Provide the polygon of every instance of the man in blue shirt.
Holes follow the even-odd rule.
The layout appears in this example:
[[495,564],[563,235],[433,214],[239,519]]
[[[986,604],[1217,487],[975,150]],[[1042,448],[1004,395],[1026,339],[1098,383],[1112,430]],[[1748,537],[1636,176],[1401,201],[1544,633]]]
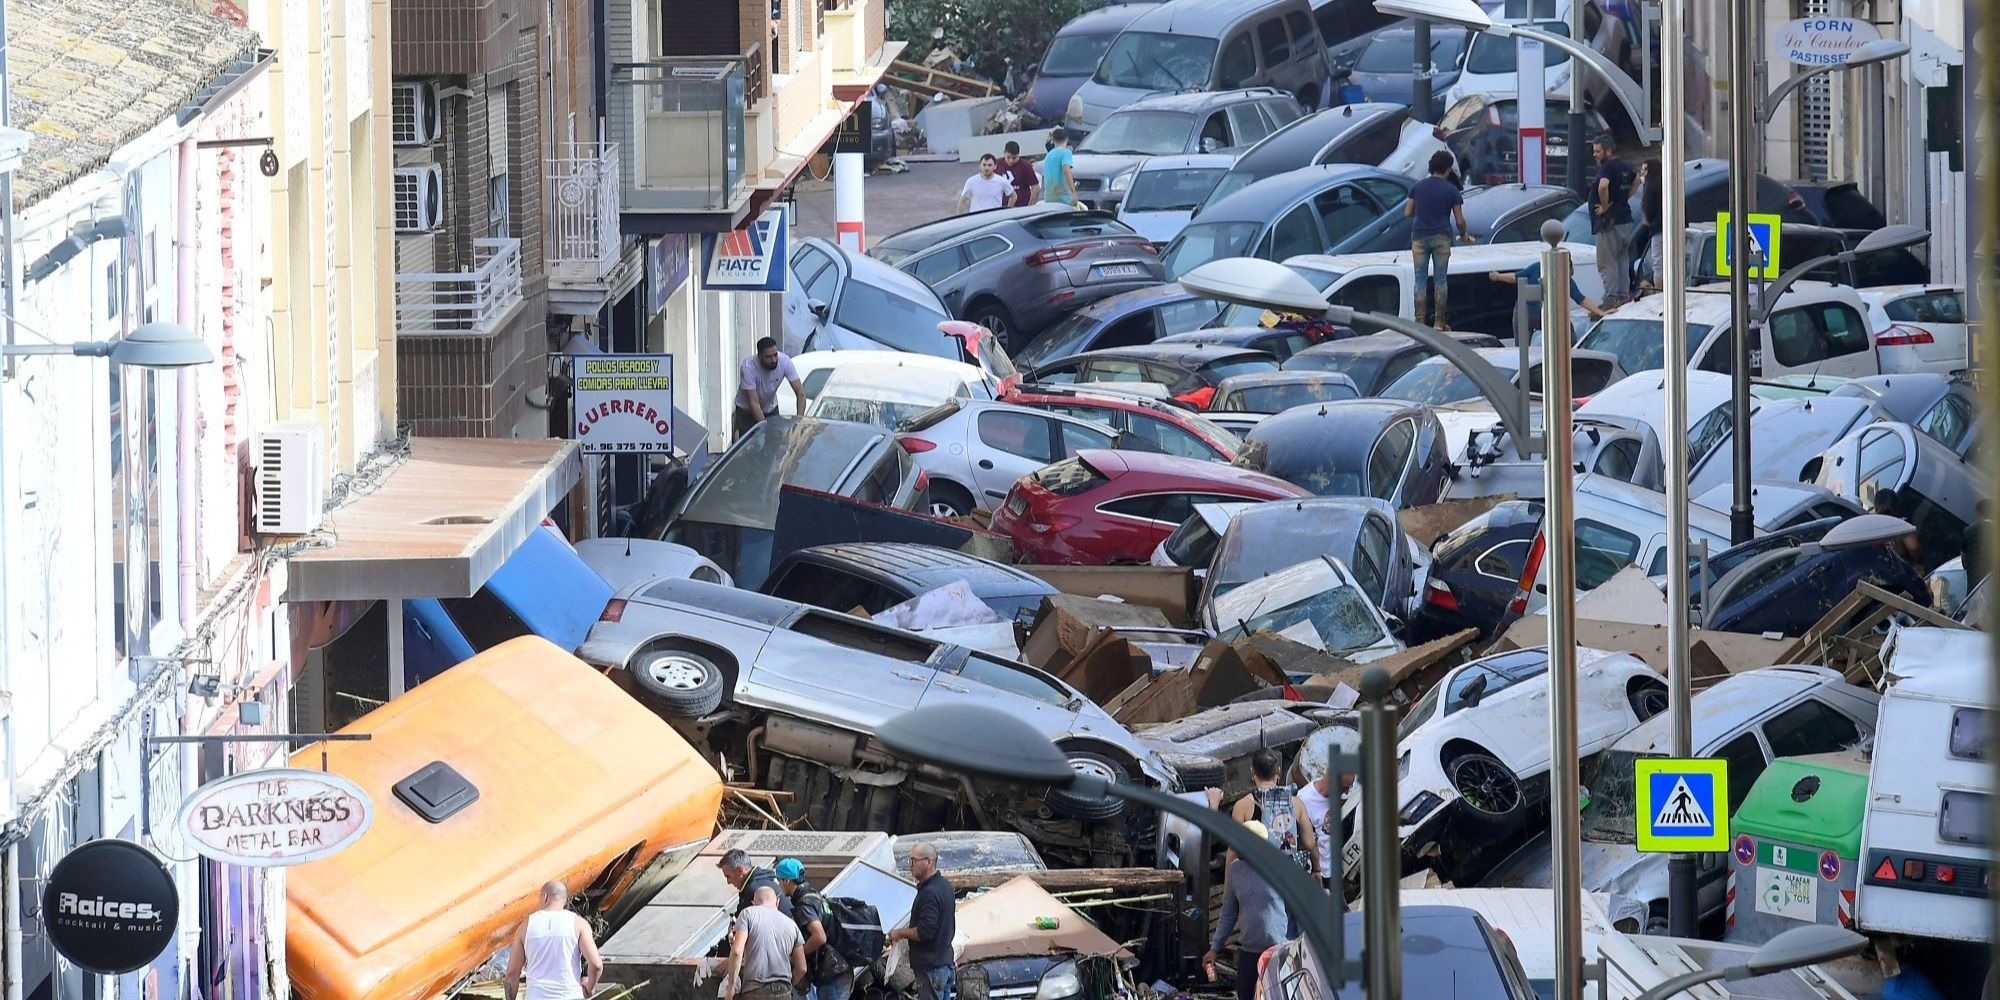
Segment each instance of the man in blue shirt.
[[[1441,150],[1433,154],[1428,164],[1429,176],[1414,184],[1404,208],[1405,217],[1412,219],[1412,259],[1416,321],[1449,330],[1447,316],[1448,266],[1453,241],[1452,234],[1455,220],[1459,241],[1472,243],[1463,209],[1463,197],[1458,187],[1447,179],[1453,167],[1452,153]],[[1430,296],[1424,294],[1427,280],[1431,283]],[[1427,312],[1426,298],[1432,303]]]
[[1051,147],[1045,156],[1042,165],[1042,200],[1077,207],[1076,190],[1073,172],[1074,156],[1069,147],[1068,133],[1062,126],[1051,129],[1050,137]]
[[[1524,284],[1541,285],[1541,263],[1537,261],[1512,273],[1496,271],[1487,273],[1491,281],[1512,284]],[[1569,282],[1570,300],[1580,306],[1593,318],[1602,318],[1606,313],[1600,306],[1586,295],[1572,276]],[[1537,308],[1530,311],[1530,329],[1540,329],[1541,311]]]
[[1613,137],[1601,134],[1595,139],[1593,148],[1598,167],[1590,192],[1591,220],[1597,253],[1596,264],[1602,279],[1605,303],[1613,307],[1630,299],[1629,279],[1634,223],[1629,202],[1631,187],[1636,175],[1632,168],[1616,157]]

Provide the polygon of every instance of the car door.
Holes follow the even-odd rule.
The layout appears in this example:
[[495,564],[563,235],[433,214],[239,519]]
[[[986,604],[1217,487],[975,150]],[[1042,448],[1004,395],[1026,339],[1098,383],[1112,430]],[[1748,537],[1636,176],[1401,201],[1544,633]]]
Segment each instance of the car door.
[[1324,44],[1314,23],[1301,9],[1286,13],[1286,24],[1292,39],[1295,83],[1292,89],[1295,94],[1305,94],[1310,91],[1318,94],[1317,107],[1331,106],[1330,95],[1326,89],[1329,82]]
[[1796,373],[1852,377],[1875,374],[1878,367],[1868,326],[1862,314],[1843,302],[1827,301],[1776,311],[1763,329],[1761,359],[1764,378]]
[[773,628],[755,663],[736,685],[736,700],[751,707],[777,707],[788,713],[831,723],[844,729],[870,731],[896,716],[916,708],[934,678],[940,642],[813,607],[787,624]]
[[975,650],[953,649],[942,658],[935,679],[921,697],[922,707],[944,704],[975,704],[998,710],[1028,723],[1045,736],[1055,737],[1068,734],[1074,729],[1081,698],[1054,678],[1029,665],[1009,662]]
[[804,353],[821,320],[809,308],[813,301],[828,303],[838,280],[834,256],[806,241],[797,247],[790,262],[791,278],[783,298],[783,323],[784,351],[793,355]]
[[1233,146],[1246,147],[1262,139],[1272,131],[1272,127],[1264,114],[1260,110],[1256,102],[1244,102],[1230,106],[1227,110]]
[[983,408],[975,414],[969,443],[970,471],[981,508],[991,509],[1020,478],[1056,460],[1054,448],[1054,420],[1046,414],[1020,409]]
[[1327,245],[1327,238],[1323,231],[1311,199],[1286,211],[1270,229],[1258,246],[1255,256],[1268,260],[1281,261],[1297,255],[1322,253]]
[[1300,79],[1293,65],[1293,47],[1284,25],[1282,15],[1274,14],[1259,22],[1254,29],[1264,70],[1261,84],[1297,92],[1306,81]]

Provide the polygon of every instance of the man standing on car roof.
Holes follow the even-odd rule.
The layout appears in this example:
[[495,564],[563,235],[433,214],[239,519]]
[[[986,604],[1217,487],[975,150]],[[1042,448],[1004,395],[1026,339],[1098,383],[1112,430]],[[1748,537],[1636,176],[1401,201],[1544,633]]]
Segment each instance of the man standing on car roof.
[[827,926],[830,921],[827,904],[823,895],[805,879],[803,863],[794,857],[779,860],[774,870],[781,891],[790,901],[793,917],[803,936],[807,965],[808,996],[814,1000],[849,1000],[852,993],[853,979],[851,967],[830,942]]
[[888,931],[887,939],[891,947],[898,940],[909,941],[909,957],[915,977],[918,1000],[953,1000],[955,981],[955,956],[953,945],[955,934],[955,905],[953,888],[938,869],[938,856],[935,846],[925,841],[910,845],[908,856],[911,877],[917,880],[917,894],[912,906],[909,925]]
[[[1439,150],[1432,155],[1428,165],[1429,175],[1413,186],[1404,206],[1404,215],[1412,220],[1411,243],[1416,320],[1441,330],[1450,330],[1447,318],[1448,266],[1453,244],[1452,231],[1455,220],[1459,242],[1472,242],[1464,212],[1462,191],[1449,179],[1455,160],[1450,152]],[[1431,292],[1426,295],[1427,279]]]
[[1614,140],[1609,134],[1597,136],[1592,146],[1599,168],[1590,188],[1591,219],[1596,249],[1596,265],[1602,280],[1605,304],[1612,307],[1630,299],[1630,254],[1634,225],[1629,202],[1630,191],[1635,175],[1633,169],[1615,156]]
[[733,849],[726,852],[717,863],[726,881],[738,890],[738,897],[734,913],[739,913],[751,904],[756,890],[767,886],[779,895],[779,909],[789,917],[792,913],[791,902],[781,890],[777,878],[771,870],[755,867],[748,853],[741,849]]
[[757,424],[777,414],[777,390],[780,384],[788,382],[793,390],[799,415],[804,415],[808,404],[802,382],[790,358],[781,352],[775,339],[767,336],[757,341],[757,353],[741,362],[739,392],[733,412],[732,437],[739,438]]

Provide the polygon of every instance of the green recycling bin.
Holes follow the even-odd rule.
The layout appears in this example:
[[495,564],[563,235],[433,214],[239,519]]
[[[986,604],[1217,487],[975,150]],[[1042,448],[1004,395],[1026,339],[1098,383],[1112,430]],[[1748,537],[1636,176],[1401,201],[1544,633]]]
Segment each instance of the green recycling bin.
[[1731,821],[1733,838],[1726,894],[1724,940],[1754,946],[1800,924],[1815,923],[1851,927],[1869,776],[1868,759],[1857,750],[1776,760],[1758,777]]

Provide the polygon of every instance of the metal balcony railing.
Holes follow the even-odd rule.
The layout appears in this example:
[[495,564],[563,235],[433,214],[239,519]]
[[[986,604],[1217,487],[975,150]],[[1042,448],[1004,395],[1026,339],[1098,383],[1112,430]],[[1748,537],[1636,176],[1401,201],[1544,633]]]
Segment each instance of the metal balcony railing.
[[614,143],[566,143],[566,155],[550,157],[548,170],[554,189],[553,231],[549,243],[549,276],[552,281],[570,283],[600,282],[619,262],[621,246],[619,172],[619,146]]
[[628,212],[718,212],[728,210],[737,195],[745,164],[745,60],[740,56],[667,58],[614,65],[610,96],[612,133],[622,150],[620,167],[622,210]]
[[518,238],[474,240],[474,268],[456,273],[400,273],[396,275],[396,329],[400,336],[479,336],[492,334],[522,301],[522,271]]

